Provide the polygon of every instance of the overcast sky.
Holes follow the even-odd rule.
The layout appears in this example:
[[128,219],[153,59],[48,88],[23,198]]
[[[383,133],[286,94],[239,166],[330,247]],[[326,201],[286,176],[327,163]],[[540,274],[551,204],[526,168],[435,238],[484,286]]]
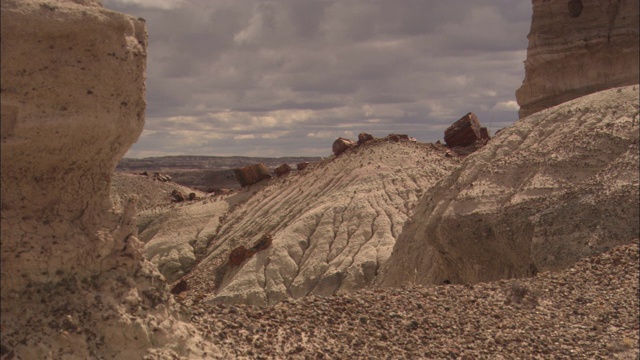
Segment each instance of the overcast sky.
[[288,0],[266,1],[239,0],[102,0],[106,8],[145,18],[149,35],[147,74],[147,105],[145,130],[125,157],[142,157],[172,155],[316,156],[330,156],[332,142],[339,136],[356,139],[359,132],[368,132],[378,137],[393,133],[406,133],[424,142],[442,141],[445,128],[468,112],[477,113],[481,123],[493,132],[514,122],[518,118],[514,92],[524,80],[524,65],[531,14],[531,0]]

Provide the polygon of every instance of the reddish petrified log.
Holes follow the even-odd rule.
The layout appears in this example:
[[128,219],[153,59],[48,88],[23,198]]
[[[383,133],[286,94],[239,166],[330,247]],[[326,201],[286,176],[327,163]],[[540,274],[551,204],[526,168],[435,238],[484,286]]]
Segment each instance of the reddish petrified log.
[[287,164],[286,163],[279,166],[274,170],[275,174],[279,177],[289,173],[291,172],[291,167]]
[[491,138],[488,131],[487,127],[481,127],[480,129],[481,139],[485,140],[489,140]]
[[254,184],[260,181],[271,177],[269,170],[263,163],[259,163],[241,168],[234,169],[234,173],[241,186],[243,187]]
[[333,144],[332,149],[335,156],[337,156],[341,154],[348,149],[352,148],[357,144],[353,141],[345,138],[339,137]]
[[389,134],[387,137],[388,140],[395,142],[397,142],[405,140],[409,140],[409,136],[406,134]]
[[371,134],[362,132],[358,136],[358,143],[359,145],[364,143],[370,141],[374,140],[374,138]]
[[456,146],[467,146],[472,144],[477,140],[482,139],[481,135],[480,124],[475,113],[470,112],[454,123],[448,128],[445,131],[444,139],[447,145],[451,147]]

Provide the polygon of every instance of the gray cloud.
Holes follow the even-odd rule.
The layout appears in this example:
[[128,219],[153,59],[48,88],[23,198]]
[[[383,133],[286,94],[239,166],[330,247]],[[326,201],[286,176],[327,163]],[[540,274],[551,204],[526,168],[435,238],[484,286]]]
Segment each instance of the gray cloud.
[[476,112],[484,125],[491,126],[494,131],[518,119],[514,93],[524,77],[524,65],[531,12],[531,3],[502,0],[472,1],[468,0],[432,1],[419,0],[387,1],[301,1],[295,0],[269,1],[199,0],[172,2],[160,0],[104,0],[105,7],[145,18],[150,36],[147,89],[147,120],[143,134],[127,155],[133,157],[178,154],[211,155],[329,155],[332,141],[338,136],[354,137],[363,130],[381,137],[389,133],[407,133],[425,142],[442,139],[444,129],[469,111]]

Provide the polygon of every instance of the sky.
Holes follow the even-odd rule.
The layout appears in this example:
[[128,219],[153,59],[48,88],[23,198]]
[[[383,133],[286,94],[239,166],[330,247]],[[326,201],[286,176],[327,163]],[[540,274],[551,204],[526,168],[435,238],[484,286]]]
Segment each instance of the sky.
[[147,103],[145,127],[138,141],[125,156],[132,158],[175,155],[240,156],[280,157],[285,156],[329,156],[334,139],[341,137],[356,139],[360,132],[368,132],[379,138],[391,133],[407,134],[422,142],[442,141],[445,128],[469,112],[474,112],[491,133],[518,120],[515,92],[524,79],[524,63],[532,10],[530,0],[147,0],[102,0],[106,8],[144,18],[149,35],[147,67]]

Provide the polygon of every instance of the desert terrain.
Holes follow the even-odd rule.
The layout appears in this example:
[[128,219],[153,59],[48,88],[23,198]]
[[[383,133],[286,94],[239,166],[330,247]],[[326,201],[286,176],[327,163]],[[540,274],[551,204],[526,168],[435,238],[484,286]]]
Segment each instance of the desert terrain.
[[321,159],[317,157],[295,157],[269,158],[232,156],[228,157],[204,156],[167,156],[138,159],[130,158],[123,158],[116,167],[116,173],[140,174],[146,172],[151,175],[157,172],[171,177],[173,182],[201,191],[210,192],[220,189],[240,189],[240,184],[234,176],[233,169],[239,168],[258,163],[262,163],[272,170],[283,164],[288,164],[295,169],[297,164],[305,162],[315,162]]
[[[268,165],[252,168],[256,159],[183,156],[158,159],[121,160],[145,126],[147,37],[145,20],[107,10],[97,0],[2,0],[2,22],[1,281],[0,359],[399,359],[637,359],[640,355],[639,250],[640,186],[639,173],[640,87],[637,82],[639,5],[634,1],[573,0],[568,3],[534,0],[524,85],[516,94],[522,118],[490,138],[470,112],[444,131],[443,142],[421,143],[404,133],[375,138],[367,134],[327,144],[327,158],[258,159]],[[289,162],[295,170],[256,180],[280,164]]]

